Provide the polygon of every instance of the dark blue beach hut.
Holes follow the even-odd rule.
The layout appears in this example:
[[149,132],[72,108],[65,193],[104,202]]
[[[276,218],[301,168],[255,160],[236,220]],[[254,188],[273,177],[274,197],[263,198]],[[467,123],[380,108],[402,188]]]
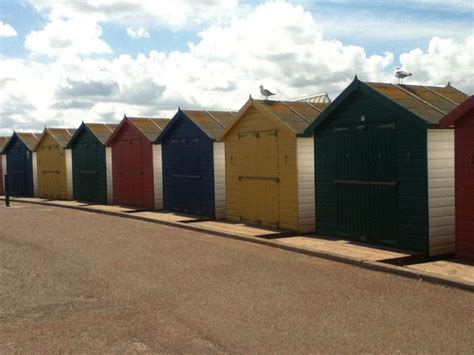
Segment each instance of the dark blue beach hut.
[[32,150],[38,141],[40,134],[34,133],[18,133],[14,132],[10,139],[4,148],[2,154],[6,154],[7,166],[6,172],[8,175],[9,191],[11,196],[30,197],[34,196],[34,175],[35,161]]
[[154,143],[162,145],[163,171],[163,205],[165,210],[190,213],[216,219],[225,217],[225,151],[223,142],[216,142],[217,137],[234,116],[233,112],[213,111],[195,111],[179,109],[171,121]]

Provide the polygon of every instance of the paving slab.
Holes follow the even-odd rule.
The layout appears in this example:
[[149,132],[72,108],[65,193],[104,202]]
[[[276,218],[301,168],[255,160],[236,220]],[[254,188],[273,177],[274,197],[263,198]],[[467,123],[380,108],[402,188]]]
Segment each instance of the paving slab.
[[153,220],[169,222],[185,222],[197,220],[200,218],[198,217],[184,214],[168,212],[158,211],[146,211],[142,212],[138,212],[134,215],[138,216],[151,219]]
[[331,252],[331,253],[358,259],[361,261],[366,260],[374,261],[390,259],[395,259],[415,255],[416,253],[409,252],[395,251],[370,246],[366,246],[352,243],[349,241],[323,238],[299,236],[299,237],[282,238],[278,239],[279,243],[298,247],[303,247],[311,250],[320,251]]
[[406,266],[408,268],[441,275],[448,277],[452,277],[460,279],[469,282],[474,283],[474,262],[470,262],[466,260],[453,259],[451,260],[442,260],[425,263],[418,264]]
[[254,237],[259,237],[273,235],[277,236],[277,235],[288,232],[287,231],[279,230],[268,228],[263,227],[251,226],[240,223],[235,223],[224,221],[204,221],[200,222],[193,223],[194,226],[218,232],[233,233],[239,235]]

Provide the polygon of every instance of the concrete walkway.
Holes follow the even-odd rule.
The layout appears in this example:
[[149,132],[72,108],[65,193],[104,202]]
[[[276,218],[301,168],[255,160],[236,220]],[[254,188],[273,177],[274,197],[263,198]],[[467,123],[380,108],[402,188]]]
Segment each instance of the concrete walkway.
[[163,211],[147,211],[119,206],[91,204],[76,201],[52,200],[37,198],[11,198],[12,202],[40,204],[77,209],[162,224],[198,231],[206,233],[270,246],[305,254],[356,265],[370,269],[387,272],[409,277],[474,291],[474,263],[451,258],[441,259],[424,257],[416,253],[355,243],[348,241],[321,237],[316,235],[300,235],[294,232],[225,221],[215,221],[207,220],[197,216]]

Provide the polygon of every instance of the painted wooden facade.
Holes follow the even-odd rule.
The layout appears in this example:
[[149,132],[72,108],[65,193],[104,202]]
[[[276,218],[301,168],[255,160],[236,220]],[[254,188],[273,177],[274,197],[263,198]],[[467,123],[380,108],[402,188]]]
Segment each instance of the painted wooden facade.
[[313,139],[301,136],[304,130],[323,111],[327,104],[299,102],[256,100],[250,98],[218,138],[225,142],[226,187],[226,216],[228,220],[275,227],[302,232],[309,232],[315,230],[314,178]]
[[225,218],[225,164],[224,143],[216,142],[216,138],[236,114],[231,112],[179,110],[163,132],[155,142],[162,146],[163,168],[163,205],[165,210],[175,211],[195,214],[211,218]]
[[3,153],[3,149],[4,149],[9,139],[9,137],[2,137],[4,136],[0,137],[0,195],[3,195],[5,190],[4,187],[4,170],[6,173],[6,157]]
[[431,255],[450,253],[454,251],[454,139],[453,131],[439,129],[438,120],[465,99],[466,95],[452,87],[432,87],[361,82],[356,78],[304,133],[315,137],[317,233],[324,235],[424,252]]
[[115,129],[118,125],[113,124],[93,123],[82,123],[71,139],[70,139],[66,148],[71,149],[72,161],[72,175],[73,197],[76,200],[101,203],[106,205],[108,201],[107,190],[107,178],[106,149],[105,144],[112,134]]
[[459,257],[468,258],[474,260],[474,96],[473,95],[443,118],[440,122],[441,127],[445,128],[454,127],[455,133],[455,180],[456,222],[456,253]]
[[72,137],[75,131],[74,129],[51,128],[45,128],[34,149],[34,153],[36,153],[36,173],[37,179],[35,196],[46,198],[63,199],[72,199],[72,159],[70,149],[65,149],[68,142]]
[[106,154],[106,159],[112,162],[112,169],[111,179],[106,181],[112,185],[107,188],[112,191],[112,204],[131,206],[149,209],[162,209],[162,191],[161,176],[162,172],[161,153],[161,146],[152,144],[162,132],[170,120],[158,118],[138,118],[125,116],[108,140],[106,146],[112,148]]
[[35,133],[18,133],[14,132],[3,150],[3,174],[8,174],[10,195],[20,197],[34,197],[34,183],[35,177],[34,168],[36,164],[35,161],[35,156],[32,151],[38,140],[40,135]]

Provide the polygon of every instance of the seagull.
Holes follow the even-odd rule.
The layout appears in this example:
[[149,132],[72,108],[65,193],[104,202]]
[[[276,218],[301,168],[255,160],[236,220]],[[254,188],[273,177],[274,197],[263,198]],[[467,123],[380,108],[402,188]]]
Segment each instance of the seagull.
[[277,94],[273,93],[267,89],[264,88],[263,85],[260,85],[260,91],[263,96],[265,96],[265,98],[267,101],[269,96],[275,95]]
[[393,74],[397,79],[398,77],[398,83],[401,84],[404,78],[409,77],[407,76],[412,76],[412,73],[407,72],[403,70],[402,71],[400,67],[397,67],[394,72]]

